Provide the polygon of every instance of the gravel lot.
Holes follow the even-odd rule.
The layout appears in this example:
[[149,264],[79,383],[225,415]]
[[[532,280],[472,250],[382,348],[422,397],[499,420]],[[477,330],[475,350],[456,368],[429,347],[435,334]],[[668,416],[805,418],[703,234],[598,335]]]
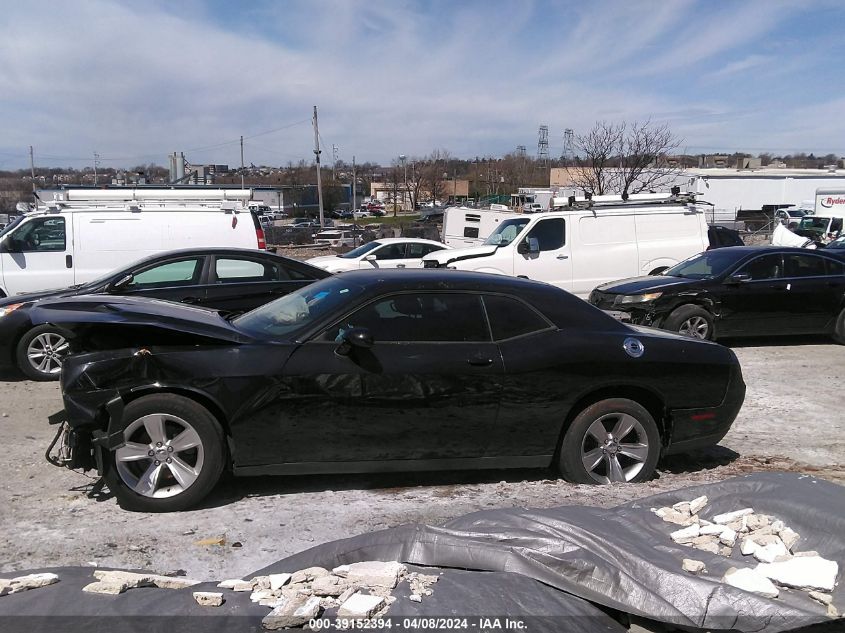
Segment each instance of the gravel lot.
[[[54,432],[45,422],[48,415],[62,408],[56,383],[33,383],[8,375],[0,377],[0,428],[3,432],[5,457],[0,464],[0,573],[44,566],[95,564],[128,568],[150,568],[164,573],[181,569],[199,579],[235,577],[322,542],[410,522],[438,523],[478,509],[515,506],[544,507],[571,504],[611,506],[631,499],[764,469],[796,470],[845,483],[845,424],[840,393],[845,382],[845,349],[822,338],[747,342],[734,347],[742,363],[748,390],[746,402],[733,428],[719,447],[693,456],[674,457],[661,464],[659,476],[649,483],[598,487],[572,485],[559,481],[547,471],[510,471],[400,475],[239,479],[222,483],[202,509],[167,516],[123,512],[107,492],[99,491],[95,479],[48,465],[42,456]],[[217,539],[217,544],[196,544],[207,538]]]

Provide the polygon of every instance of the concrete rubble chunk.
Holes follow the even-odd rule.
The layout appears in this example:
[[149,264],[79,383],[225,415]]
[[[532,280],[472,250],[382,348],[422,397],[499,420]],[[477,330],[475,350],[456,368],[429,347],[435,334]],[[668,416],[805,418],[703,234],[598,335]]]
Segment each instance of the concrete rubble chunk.
[[808,551],[802,552],[795,552],[793,555],[796,557],[815,557],[819,556],[819,552],[812,550]]
[[839,618],[840,616],[839,612],[833,604],[829,604],[827,608],[827,613],[828,617],[835,618]]
[[690,501],[690,514],[693,515],[699,514],[702,509],[707,505],[708,500],[707,496],[700,496]]
[[238,581],[233,585],[232,590],[236,592],[251,592],[255,589],[256,585],[253,581]]
[[701,525],[699,531],[699,535],[714,535],[718,536],[722,534],[727,529],[726,526],[717,524],[709,524],[705,525]]
[[393,561],[388,562],[372,561],[354,563],[349,566],[347,580],[351,583],[373,587],[381,587],[392,589],[398,584],[400,576],[406,572],[406,567],[400,563]]
[[315,596],[340,596],[349,586],[348,580],[332,575],[315,579],[312,584],[311,589]]
[[785,525],[783,521],[779,520],[774,520],[771,525],[773,530],[776,534],[779,534],[785,527]]
[[727,524],[732,522],[737,519],[739,519],[744,516],[752,514],[754,512],[752,508],[746,508],[734,511],[717,515],[713,517],[713,522],[719,524]]
[[778,544],[783,545],[782,541],[777,535],[771,534],[761,534],[751,533],[746,538],[750,539],[760,546],[765,546],[774,544]]
[[29,590],[41,588],[59,582],[58,575],[51,573],[37,573],[17,577],[10,579],[0,579],[0,596],[8,594],[18,593]]
[[349,587],[337,597],[337,601],[341,604],[350,598],[356,591],[355,587]]
[[753,530],[749,530],[748,535],[756,540],[760,537],[768,536],[777,537],[774,530],[771,526],[764,526]]
[[290,582],[293,584],[312,581],[317,578],[329,575],[329,571],[321,567],[310,567],[293,573],[291,577]]
[[252,579],[256,586],[256,589],[270,589],[270,581],[269,576],[257,576]]
[[694,559],[683,559],[682,568],[685,571],[692,573],[699,573],[705,569],[705,563]]
[[422,597],[416,594],[412,594],[408,596],[410,601],[419,603],[422,602]]
[[284,597],[277,597],[273,596],[268,598],[263,599],[258,602],[258,605],[268,607],[274,609],[285,604],[288,599]]
[[683,526],[687,526],[692,524],[697,521],[697,517],[693,517],[687,513],[683,513],[679,512],[673,508],[668,507],[657,510],[656,514],[661,517],[664,521]]
[[817,590],[829,592],[833,591],[838,571],[838,562],[818,557],[794,557],[787,561],[758,564],[754,570],[781,585],[804,590]]
[[734,587],[770,598],[776,598],[779,594],[779,589],[765,576],[752,569],[747,568],[739,569],[731,567],[723,576],[722,581]]
[[349,572],[350,565],[341,565],[333,569],[331,573],[336,576],[343,578],[346,578]]
[[800,539],[799,534],[790,528],[785,528],[779,532],[779,536],[782,541],[787,549],[791,551],[793,549]]
[[81,591],[88,593],[111,595],[118,595],[131,588],[125,583],[110,581],[96,581],[83,587]]
[[770,521],[768,515],[756,514],[749,514],[747,520],[747,525],[749,530],[753,531],[764,527],[769,526]]
[[809,596],[813,599],[825,605],[831,604],[832,599],[832,595],[830,594],[817,591],[810,591]]
[[745,533],[749,531],[747,524],[747,516],[744,516],[734,521],[724,524],[725,526],[730,528],[739,533]]
[[723,546],[719,548],[719,555],[729,558],[731,557],[733,552],[733,548],[728,546]]
[[733,548],[738,536],[737,532],[730,528],[726,528],[719,536],[719,539],[722,544]]
[[336,615],[341,618],[347,618],[366,619],[371,617],[382,608],[386,603],[385,598],[378,596],[368,595],[357,592],[341,605]]
[[240,579],[228,579],[222,581],[216,585],[219,588],[233,590],[236,584],[243,582],[245,582]]
[[250,598],[251,602],[259,602],[271,598],[275,598],[274,593],[269,589],[257,589],[251,593]]
[[760,546],[752,539],[748,538],[745,538],[741,540],[740,550],[743,555],[753,555],[754,551]]
[[280,574],[272,574],[268,576],[271,590],[276,591],[280,589],[290,581],[292,574],[286,573]]
[[281,605],[275,608],[266,616],[262,619],[262,628],[269,630],[274,630],[301,626],[319,615],[321,607],[319,598],[312,597],[307,599],[303,598],[299,600],[287,600]]
[[683,514],[687,516],[692,516],[690,515],[695,514],[691,512],[691,504],[688,502],[680,502],[672,505],[672,509],[679,513]]
[[165,589],[184,589],[201,583],[202,581],[181,577],[166,576],[155,574],[144,574],[120,571],[114,571],[98,570],[93,573],[95,578],[103,582],[107,582],[121,584],[126,584],[128,588],[134,588],[148,586],[154,586]]
[[694,548],[713,554],[718,554],[720,549],[719,542],[709,541],[704,543],[693,545]]
[[778,541],[775,543],[770,543],[763,546],[758,546],[753,553],[753,556],[762,563],[772,563],[779,557],[787,555],[788,551],[782,543]]
[[214,592],[193,592],[193,597],[197,604],[204,606],[217,607],[222,605],[224,601],[222,593]]
[[696,523],[687,527],[675,531],[670,534],[671,539],[678,543],[687,542],[699,536],[700,528]]

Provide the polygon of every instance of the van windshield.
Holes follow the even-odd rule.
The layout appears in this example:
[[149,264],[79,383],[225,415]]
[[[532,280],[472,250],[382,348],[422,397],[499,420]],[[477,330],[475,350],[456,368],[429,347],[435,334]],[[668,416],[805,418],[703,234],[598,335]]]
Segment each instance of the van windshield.
[[12,231],[16,226],[20,224],[24,217],[25,216],[18,216],[14,219],[1,230],[0,231],[0,237],[1,237]]
[[485,245],[506,246],[513,242],[526,226],[531,222],[531,218],[516,218],[503,221],[491,235],[487,239],[484,243]]
[[822,231],[826,230],[829,218],[825,217],[808,217],[806,216],[801,219],[799,228],[802,229]]

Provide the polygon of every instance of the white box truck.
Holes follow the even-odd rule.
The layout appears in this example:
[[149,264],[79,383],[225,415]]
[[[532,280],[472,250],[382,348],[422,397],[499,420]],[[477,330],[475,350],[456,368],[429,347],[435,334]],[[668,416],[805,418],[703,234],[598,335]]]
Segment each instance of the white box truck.
[[0,232],[0,297],[85,283],[114,269],[158,252],[189,247],[218,247],[265,248],[264,234],[256,216],[246,206],[251,194],[250,190],[107,189],[98,190],[69,189],[54,194],[54,198],[16,220]]
[[694,194],[670,194],[635,194],[624,199],[619,196],[599,196],[591,198],[554,198],[554,211],[527,215],[512,215],[499,221],[495,229],[482,245],[430,253],[423,258],[425,267],[452,268],[524,277],[553,284],[586,299],[595,287],[606,282],[633,276],[656,274],[708,248],[708,229],[704,212],[696,206]]

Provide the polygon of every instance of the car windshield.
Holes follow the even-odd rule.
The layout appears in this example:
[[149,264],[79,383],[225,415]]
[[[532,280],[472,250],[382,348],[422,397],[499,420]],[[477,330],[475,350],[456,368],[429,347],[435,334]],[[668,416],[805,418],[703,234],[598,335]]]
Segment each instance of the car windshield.
[[693,279],[708,279],[716,277],[724,273],[749,253],[745,251],[734,251],[730,249],[717,249],[702,253],[686,260],[665,271],[662,275]]
[[363,256],[382,245],[382,243],[377,241],[373,241],[362,245],[346,253],[337,255],[339,258],[355,259]]
[[806,215],[806,212],[802,210],[798,209],[791,209],[786,211],[789,216],[794,217],[798,217],[798,218],[802,217]]
[[15,218],[0,231],[0,237],[4,236],[16,227],[23,220],[24,216],[18,216]]
[[497,228],[487,239],[483,244],[487,245],[505,246],[513,242],[531,220],[530,218],[516,218],[514,219],[505,220]]
[[332,312],[341,304],[351,302],[365,290],[362,286],[352,283],[340,277],[332,277],[307,286],[234,319],[232,323],[240,330],[252,335],[264,338],[292,338],[299,332],[310,327]]
[[820,230],[825,230],[828,224],[829,218],[823,217],[806,217],[806,216],[801,219],[800,226],[801,229]]

